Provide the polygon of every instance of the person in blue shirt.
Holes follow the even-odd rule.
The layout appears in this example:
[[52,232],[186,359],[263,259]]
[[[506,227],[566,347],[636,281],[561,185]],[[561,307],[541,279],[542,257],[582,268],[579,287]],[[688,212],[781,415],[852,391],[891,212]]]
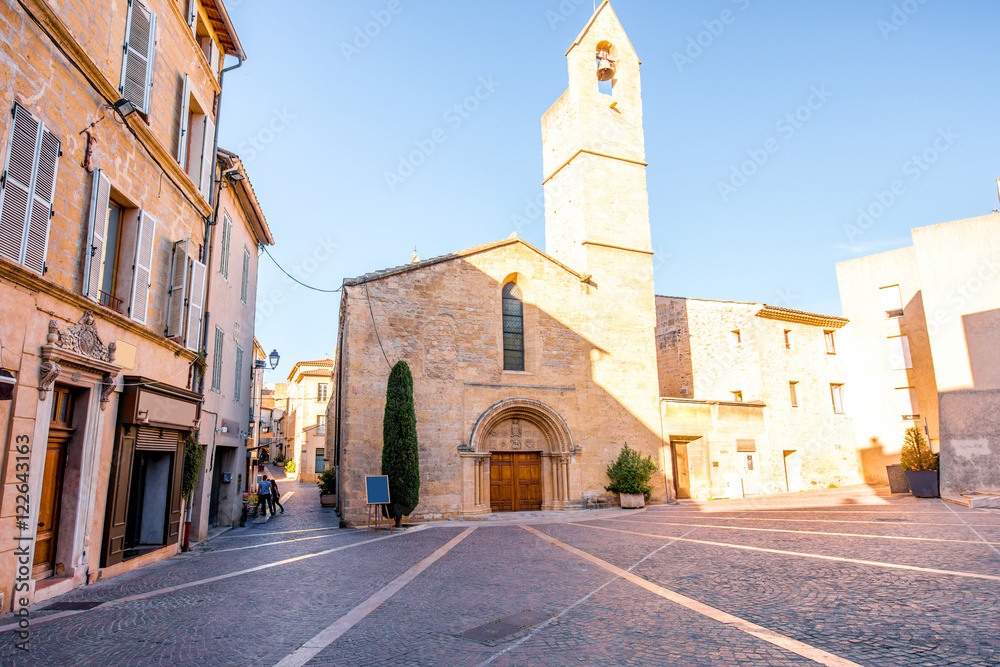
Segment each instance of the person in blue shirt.
[[271,514],[274,515],[274,506],[271,497],[271,488],[272,482],[268,479],[267,475],[264,475],[258,485],[258,510],[262,516],[266,516],[268,507],[270,506]]

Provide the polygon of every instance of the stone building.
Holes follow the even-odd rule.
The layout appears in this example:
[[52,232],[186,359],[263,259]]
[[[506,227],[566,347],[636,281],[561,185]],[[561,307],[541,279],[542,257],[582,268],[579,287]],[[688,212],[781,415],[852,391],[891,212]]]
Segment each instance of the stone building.
[[307,482],[316,481],[318,474],[324,471],[326,464],[327,409],[331,396],[333,368],[336,362],[332,359],[296,362],[288,376],[286,406],[283,428],[285,441],[284,451],[286,458],[295,461],[298,479]]
[[[223,56],[243,57],[242,48],[221,1],[123,0],[104,2],[26,0],[0,5],[0,104],[12,112],[0,115],[0,138],[5,174],[0,201],[0,373],[13,391],[0,393],[0,441],[4,446],[0,529],[0,609],[36,603],[76,587],[177,553],[183,522],[180,480],[185,442],[201,425],[199,357],[205,320],[206,266],[215,196],[215,129]],[[20,538],[30,545],[26,564],[12,551]],[[27,593],[10,598],[15,583],[27,585]],[[26,484],[30,501],[25,507],[16,501]]]
[[846,342],[841,335],[847,319],[752,303],[738,303],[657,296],[657,357],[660,376],[661,409],[665,426],[664,442],[668,444],[675,474],[675,489],[678,497],[727,497],[797,491],[861,482],[851,406],[847,402]]
[[[391,363],[406,359],[413,373],[421,467],[421,498],[416,517],[474,516],[496,511],[579,508],[585,497],[604,493],[606,467],[625,443],[660,460],[652,255],[645,174],[639,60],[608,2],[603,3],[568,51],[569,88],[542,119],[547,253],[514,238],[346,281],[341,306],[334,416],[340,511],[348,522],[364,517],[364,475],[379,474],[385,389]],[[613,77],[599,83],[594,61],[599,54]],[[653,491],[655,502],[666,497],[662,479]]]
[[[500,511],[569,509],[605,492],[607,467],[626,443],[658,463],[651,502],[661,502],[675,494],[705,497],[777,492],[859,480],[851,419],[842,413],[843,364],[830,348],[846,320],[755,304],[728,304],[654,296],[639,60],[609,3],[603,2],[567,52],[569,87],[542,118],[546,251],[516,237],[344,281],[327,449],[338,471],[339,509],[346,522],[365,520],[364,475],[379,474],[386,381],[392,364],[404,359],[413,371],[421,476],[420,502],[414,518],[470,517]],[[800,403],[791,405],[792,383],[796,383]],[[737,329],[745,339],[733,343]]]
[[951,494],[980,491],[1000,492],[1000,366],[1000,215],[995,214],[913,229],[911,246],[840,263],[837,268],[844,314],[851,318],[854,353],[851,360],[852,385],[856,387],[852,401],[864,406],[856,421],[866,480],[877,483],[886,481],[886,465],[897,464],[904,432],[910,425],[925,428],[934,451],[940,450],[940,481],[942,493]]
[[242,508],[242,492],[247,486],[247,439],[255,437],[253,425],[254,399],[259,393],[252,381],[260,379],[260,372],[254,370],[252,361],[266,357],[254,338],[259,248],[275,243],[240,156],[219,148],[219,172],[224,175],[220,183],[217,220],[210,242],[206,272],[209,287],[205,307],[207,326],[202,338],[206,370],[197,388],[204,396],[202,427],[199,431],[199,441],[205,449],[203,473],[191,499],[191,542],[204,540],[211,526],[232,526],[238,524]]

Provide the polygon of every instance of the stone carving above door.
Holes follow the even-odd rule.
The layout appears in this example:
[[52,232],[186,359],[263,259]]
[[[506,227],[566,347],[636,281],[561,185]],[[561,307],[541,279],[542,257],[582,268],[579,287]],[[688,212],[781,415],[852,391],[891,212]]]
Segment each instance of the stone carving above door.
[[487,445],[488,451],[548,451],[549,447],[548,440],[540,428],[531,422],[521,418],[511,418],[502,421],[493,427],[487,437]]

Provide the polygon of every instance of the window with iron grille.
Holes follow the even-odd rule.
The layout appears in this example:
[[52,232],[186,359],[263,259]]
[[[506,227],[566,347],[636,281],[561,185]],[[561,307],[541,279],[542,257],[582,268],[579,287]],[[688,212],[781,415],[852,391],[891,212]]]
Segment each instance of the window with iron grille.
[[508,283],[503,287],[502,300],[504,351],[504,371],[524,371],[525,367],[524,352],[524,335],[522,291],[516,283]]

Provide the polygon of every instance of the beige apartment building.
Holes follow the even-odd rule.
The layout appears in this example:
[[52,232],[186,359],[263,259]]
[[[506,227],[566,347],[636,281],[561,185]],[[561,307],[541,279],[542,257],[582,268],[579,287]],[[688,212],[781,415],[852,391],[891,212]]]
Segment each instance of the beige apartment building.
[[925,427],[934,450],[940,450],[940,480],[943,494],[1000,490],[1000,344],[1000,215],[995,214],[913,229],[913,246],[843,262],[837,266],[844,315],[850,318],[854,352],[849,362],[853,399],[860,407],[855,422],[867,482],[886,482],[885,466],[897,463],[905,429],[911,426]]
[[662,414],[675,476],[677,498],[736,497],[799,491],[858,483],[861,479],[853,420],[854,408],[847,399],[846,343],[842,335],[847,319],[752,303],[739,303],[658,296],[656,337]]
[[[0,592],[0,610],[12,609],[9,594],[15,583],[26,584],[29,602],[36,603],[76,587],[176,553],[184,522],[180,482],[185,443],[202,424],[199,352],[202,348],[209,238],[215,186],[215,129],[223,56],[243,57],[242,48],[221,1],[119,0],[104,2],[26,0],[0,6],[0,42],[4,74],[0,83],[0,136],[5,174],[0,201],[0,365],[10,391],[0,403],[0,439],[3,443],[2,511],[0,515]],[[13,552],[18,539],[31,538],[27,563]],[[16,502],[27,484],[29,504]]]
[[261,370],[255,370],[254,363],[267,357],[254,338],[258,265],[261,247],[275,243],[245,168],[237,154],[219,148],[219,170],[222,175],[219,193],[217,222],[213,227],[206,270],[209,283],[205,314],[207,326],[202,339],[206,370],[198,389],[204,396],[202,427],[199,431],[199,441],[205,449],[205,462],[202,475],[191,501],[191,542],[204,540],[210,527],[238,525],[242,509],[242,495],[250,478],[247,467],[247,444],[256,445],[255,402],[260,395]]
[[318,475],[326,469],[327,406],[331,398],[332,379],[335,362],[332,358],[322,360],[297,362],[288,374],[286,408],[282,426],[285,440],[284,450],[286,458],[296,461],[296,473],[300,481],[317,481]]

